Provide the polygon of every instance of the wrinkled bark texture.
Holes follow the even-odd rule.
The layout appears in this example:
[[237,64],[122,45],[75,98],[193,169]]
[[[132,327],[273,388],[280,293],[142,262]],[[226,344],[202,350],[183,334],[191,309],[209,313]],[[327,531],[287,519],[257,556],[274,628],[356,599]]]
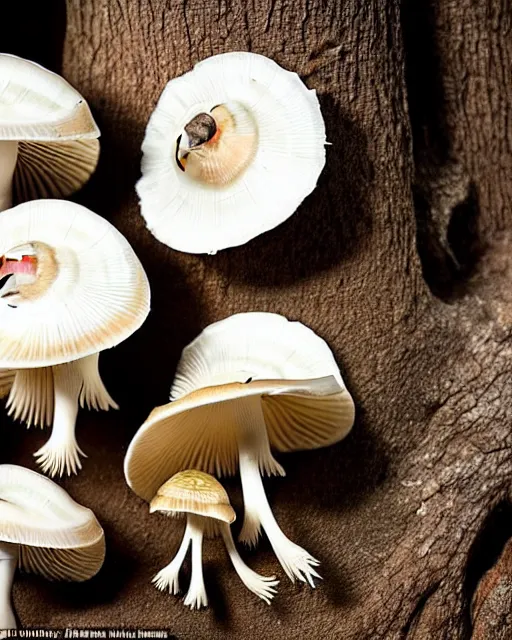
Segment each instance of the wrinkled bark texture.
[[[510,536],[512,525],[509,503],[512,474],[512,295],[511,291],[512,175],[512,6],[505,0],[251,0],[68,0],[65,18],[62,9],[49,21],[52,43],[42,42],[37,23],[32,37],[12,41],[12,52],[34,58],[61,72],[89,100],[102,132],[102,156],[96,175],[76,198],[114,223],[131,242],[148,272],[154,298],[149,320],[133,338],[100,359],[107,386],[122,408],[118,414],[80,414],[77,436],[89,456],[80,475],[62,483],[76,499],[91,507],[106,528],[108,558],[100,575],[87,585],[49,585],[31,577],[19,579],[13,595],[22,625],[165,627],[181,638],[343,638],[347,640],[475,640],[512,637]],[[125,486],[121,462],[132,435],[154,406],[165,402],[181,349],[207,324],[237,311],[270,310],[304,322],[326,339],[334,351],[357,406],[357,421],[348,439],[329,449],[281,456],[288,477],[267,482],[269,497],[284,531],[321,560],[324,580],[315,591],[283,581],[273,607],[258,602],[235,578],[220,544],[207,540],[205,578],[212,605],[207,612],[192,613],[176,598],[156,591],[149,580],[174,554],[183,531],[180,523],[148,514],[148,507]],[[147,120],[166,82],[209,55],[232,50],[249,50],[267,55],[298,74],[318,93],[328,130],[327,164],[317,188],[288,222],[245,245],[213,256],[190,256],[169,250],[152,238],[139,214],[133,186],[139,174],[141,144]],[[7,424],[3,459],[34,466],[30,453],[38,449],[45,436]],[[268,575],[281,572],[266,541],[243,555],[252,568]],[[226,482],[241,521],[239,479]]]

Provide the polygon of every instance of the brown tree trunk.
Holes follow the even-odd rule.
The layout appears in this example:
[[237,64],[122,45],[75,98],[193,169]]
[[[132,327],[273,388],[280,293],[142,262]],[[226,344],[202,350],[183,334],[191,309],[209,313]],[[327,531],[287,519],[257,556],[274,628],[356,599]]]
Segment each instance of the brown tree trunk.
[[[152,314],[142,330],[125,344],[102,357],[106,383],[123,409],[118,415],[81,415],[78,434],[90,456],[81,475],[64,483],[74,497],[93,508],[106,527],[109,560],[93,583],[74,587],[51,586],[28,579],[19,582],[14,595],[22,624],[166,627],[182,638],[308,638],[450,640],[512,638],[510,549],[504,545],[512,529],[509,498],[512,475],[512,335],[511,251],[512,213],[512,6],[505,0],[252,0],[68,0],[62,74],[88,98],[102,131],[102,157],[96,174],[78,200],[112,221],[130,240],[147,269],[153,292]],[[273,311],[304,322],[325,338],[334,350],[359,411],[353,432],[343,443],[329,449],[283,456],[288,478],[269,481],[269,495],[283,529],[322,561],[323,582],[315,592],[283,581],[273,607],[261,605],[235,581],[219,544],[206,543],[207,587],[213,603],[208,613],[190,613],[177,599],[155,591],[149,579],[173,556],[181,531],[179,525],[154,516],[125,486],[121,465],[128,441],[152,407],[165,402],[181,348],[208,323],[247,309]],[[147,120],[166,82],[209,55],[232,50],[249,50],[267,55],[300,75],[319,94],[328,134],[327,164],[317,188],[289,221],[246,245],[211,256],[182,255],[158,243],[144,227],[133,188],[139,174],[141,144]],[[43,436],[15,433],[12,426],[4,458],[29,463]],[[267,543],[247,555],[251,566],[269,575],[279,569]],[[240,507],[237,479],[227,483]],[[28,55],[22,41],[16,42],[16,53]],[[48,54],[42,42],[39,59]]]

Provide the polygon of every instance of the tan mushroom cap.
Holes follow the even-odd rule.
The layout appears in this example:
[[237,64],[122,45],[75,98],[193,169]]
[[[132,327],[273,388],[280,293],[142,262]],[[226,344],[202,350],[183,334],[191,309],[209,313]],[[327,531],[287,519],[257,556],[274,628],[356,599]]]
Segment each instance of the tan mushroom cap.
[[354,405],[349,392],[340,385],[333,375],[309,380],[259,380],[246,383],[233,383],[203,388],[184,396],[180,399],[155,409],[138,431],[130,444],[124,463],[126,480],[133,491],[149,502],[165,480],[182,469],[196,469],[219,475],[235,474],[238,464],[237,434],[240,423],[244,418],[244,398],[259,396],[271,446],[281,452],[318,448],[336,443],[350,431],[354,420]]
[[103,530],[92,511],[75,502],[64,490],[48,478],[28,469],[15,465],[0,465],[0,540],[20,545],[20,568],[28,572],[36,573],[50,579],[84,581],[95,575],[102,566],[105,555],[105,543]]
[[236,515],[230,504],[229,498],[224,488],[213,476],[195,469],[190,469],[176,474],[159,488],[155,497],[150,502],[150,513],[157,511],[172,513],[189,513],[208,517],[231,524],[236,519]]
[[97,165],[100,147],[98,140],[100,133],[85,99],[62,77],[33,62],[8,54],[0,54],[0,140],[19,141],[18,159],[13,179],[15,203],[40,198],[63,198],[78,190],[90,177]]
[[14,267],[9,266],[29,254],[32,283],[23,281],[12,291],[2,278],[0,292],[0,367],[17,369],[50,366],[82,358],[117,345],[139,328],[149,313],[150,292],[148,280],[141,264],[127,240],[106,220],[81,205],[61,200],[35,200],[2,212],[0,219],[0,254],[2,261],[0,272],[12,273]]

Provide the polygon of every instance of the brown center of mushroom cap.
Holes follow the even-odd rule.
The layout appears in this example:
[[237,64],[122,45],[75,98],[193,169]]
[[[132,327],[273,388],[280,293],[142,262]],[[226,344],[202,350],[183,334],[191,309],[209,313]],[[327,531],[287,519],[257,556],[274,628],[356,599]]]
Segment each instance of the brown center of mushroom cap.
[[176,474],[159,489],[158,495],[173,496],[183,497],[187,494],[193,494],[194,498],[201,500],[203,498],[208,502],[215,501],[224,502],[227,500],[227,496],[221,484],[211,475],[198,470],[187,470]]
[[206,113],[200,113],[185,126],[185,131],[188,137],[189,147],[192,148],[206,143],[211,140],[217,131],[217,126],[214,118],[210,115]]
[[58,266],[54,250],[49,245],[39,242],[31,242],[13,248],[0,257],[0,297],[15,306],[22,300],[32,300],[43,296],[58,275]]
[[199,182],[213,186],[223,187],[231,183],[245,171],[254,157],[257,147],[257,128],[250,112],[240,103],[220,104],[211,110],[210,114],[202,112],[193,118],[184,128],[184,133],[178,137],[176,145],[176,161],[180,169]]

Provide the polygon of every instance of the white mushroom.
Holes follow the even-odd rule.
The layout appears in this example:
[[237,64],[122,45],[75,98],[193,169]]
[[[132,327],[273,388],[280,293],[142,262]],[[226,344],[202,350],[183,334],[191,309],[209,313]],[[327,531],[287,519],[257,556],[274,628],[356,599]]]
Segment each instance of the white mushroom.
[[354,421],[354,403],[344,384],[332,354],[325,342],[302,324],[288,321],[281,316],[263,313],[250,313],[233,316],[210,326],[183,351],[171,393],[172,402],[153,411],[132,440],[125,459],[125,475],[130,488],[149,501],[165,479],[183,469],[193,468],[220,475],[234,474],[239,467],[244,497],[245,517],[240,539],[249,544],[256,544],[262,526],[289,579],[307,581],[313,587],[318,561],[286,537],[279,527],[269,506],[261,479],[262,475],[284,475],[284,470],[271,454],[271,446],[278,451],[312,449],[334,444],[347,435]]
[[16,567],[24,571],[38,574],[52,580],[84,581],[94,576],[102,566],[105,555],[105,543],[103,530],[91,510],[78,504],[60,487],[44,476],[19,466],[6,464],[0,466],[0,629],[16,629],[16,622],[11,603],[11,588]]
[[9,54],[0,54],[0,211],[11,207],[14,199],[15,203],[41,198],[65,197],[77,190],[87,181],[97,165],[99,150],[98,138],[100,133],[85,99],[63,78],[35,63]]
[[148,124],[143,144],[142,177],[136,186],[141,205],[141,211],[151,232],[162,242],[175,249],[192,253],[214,253],[221,249],[242,244],[280,224],[293,214],[301,202],[314,188],[325,162],[325,128],[316,93],[305,86],[296,73],[286,71],[270,59],[254,53],[234,52],[214,56],[197,64],[192,71],[168,83]]
[[222,536],[227,550],[234,567],[240,578],[247,588],[269,604],[274,596],[278,582],[274,577],[264,577],[251,570],[243,561],[235,547],[230,527],[236,516],[230,504],[228,496],[221,484],[210,475],[197,470],[186,470],[176,474],[159,488],[156,495],[150,502],[150,512],[158,511],[171,516],[187,515],[187,522],[182,543],[174,559],[154,577],[153,581],[157,588],[175,594],[179,593],[179,572],[191,544],[192,550],[192,572],[190,586],[184,601],[185,605],[198,609],[208,604],[202,569],[202,543],[204,535],[211,537]]
[[33,425],[53,425],[52,435],[47,443],[35,454],[43,469],[52,475],[76,472],[81,466],[75,435],[75,423],[78,405],[105,410],[116,405],[105,389],[98,371],[99,352],[120,343],[141,326],[149,311],[149,287],[144,270],[128,242],[110,223],[80,205],[58,200],[41,200],[26,203],[6,211],[0,216],[0,367],[18,370],[7,403],[12,416]]

